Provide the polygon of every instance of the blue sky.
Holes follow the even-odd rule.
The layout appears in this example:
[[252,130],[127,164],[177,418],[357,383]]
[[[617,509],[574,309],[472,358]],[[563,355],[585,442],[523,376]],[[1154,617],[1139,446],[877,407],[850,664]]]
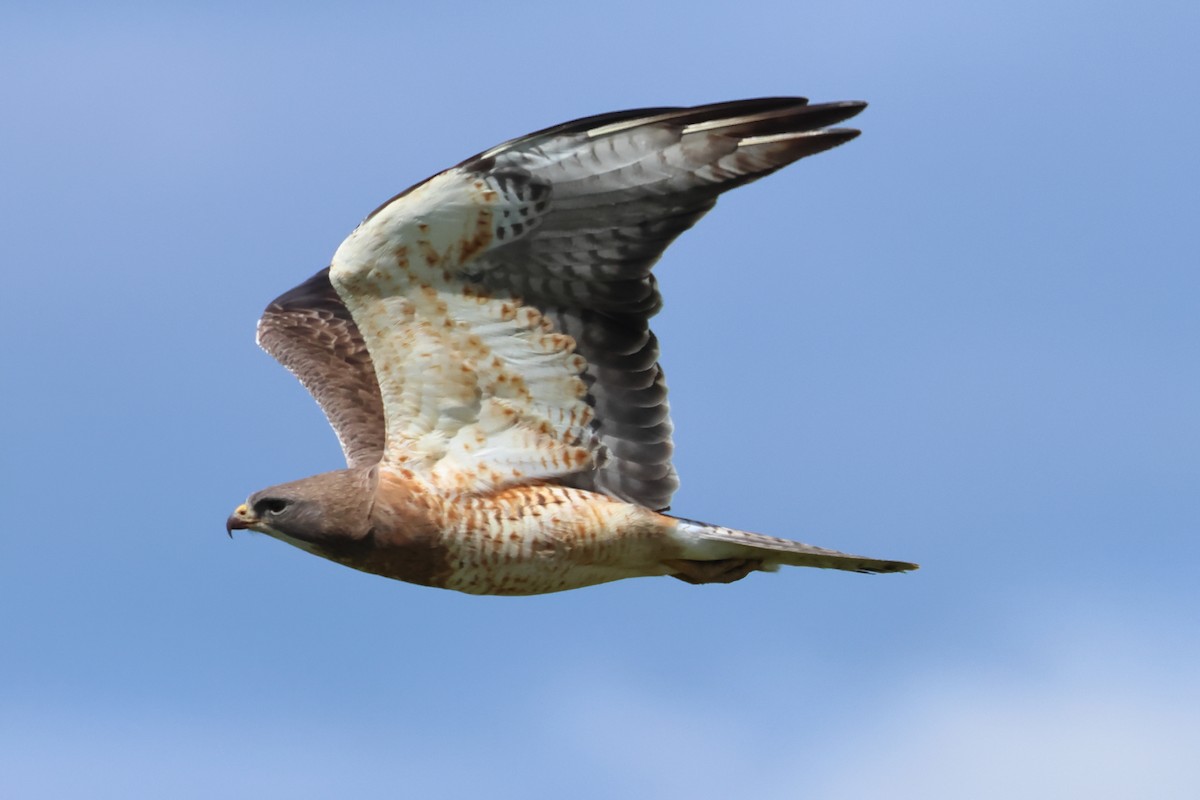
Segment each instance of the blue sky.
[[[1197,623],[1200,499],[1200,164],[1199,11],[1195,3],[857,2],[814,4],[746,1],[722,6],[631,3],[378,5],[56,4],[0,11],[0,228],[8,264],[0,314],[5,353],[4,555],[0,562],[0,795],[15,797],[729,796],[842,798],[1191,797],[1200,774],[1200,637]],[[717,587],[648,579],[535,598],[476,598],[401,584],[347,570],[259,536],[224,537],[224,516],[253,489],[339,466],[337,442],[303,389],[253,344],[255,318],[268,300],[320,269],[359,218],[398,190],[499,141],[573,117],[624,108],[779,94],[869,101],[859,140],[734,193],[672,248],[657,270],[667,305],[656,324],[673,397],[682,515],[924,565],[916,575],[872,577],[793,570]]]

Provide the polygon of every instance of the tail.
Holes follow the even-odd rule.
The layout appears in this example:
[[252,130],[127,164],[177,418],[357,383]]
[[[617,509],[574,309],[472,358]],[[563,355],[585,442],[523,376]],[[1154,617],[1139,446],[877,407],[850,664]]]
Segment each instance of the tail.
[[676,521],[675,536],[682,548],[682,558],[691,561],[716,561],[730,559],[758,560],[762,562],[761,570],[773,571],[781,565],[834,569],[864,573],[893,573],[919,569],[917,564],[898,561],[883,560],[848,554],[795,541],[752,533],[680,518],[672,518]]

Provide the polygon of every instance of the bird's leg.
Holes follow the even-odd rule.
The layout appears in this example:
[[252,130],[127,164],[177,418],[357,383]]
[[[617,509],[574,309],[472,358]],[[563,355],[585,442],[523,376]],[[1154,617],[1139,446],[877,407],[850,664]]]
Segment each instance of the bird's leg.
[[662,562],[674,571],[671,576],[691,584],[718,583],[729,583],[742,579],[751,572],[761,569],[763,565],[762,559],[744,559],[732,558],[709,561],[675,559]]

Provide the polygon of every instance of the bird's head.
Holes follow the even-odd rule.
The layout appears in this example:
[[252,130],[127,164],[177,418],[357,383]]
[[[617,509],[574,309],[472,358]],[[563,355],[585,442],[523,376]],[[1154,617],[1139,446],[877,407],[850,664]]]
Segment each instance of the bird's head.
[[375,471],[366,469],[347,469],[323,474],[271,487],[254,493],[228,517],[226,527],[229,534],[234,530],[250,530],[263,533],[309,551],[326,551],[351,544],[364,538],[370,530],[370,514],[375,488]]

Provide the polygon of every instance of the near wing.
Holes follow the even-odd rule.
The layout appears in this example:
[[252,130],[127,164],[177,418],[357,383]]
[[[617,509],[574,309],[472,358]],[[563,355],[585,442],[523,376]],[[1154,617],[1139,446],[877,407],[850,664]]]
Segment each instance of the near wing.
[[[650,269],[673,239],[710,209],[720,193],[853,138],[857,131],[823,128],[860,112],[861,102],[808,106],[802,98],[770,98],[682,109],[654,109],[615,113],[564,124],[496,147],[397,196],[369,216],[335,253],[330,276],[354,323],[330,310],[321,324],[338,329],[338,345],[351,344],[355,325],[374,363],[387,424],[384,463],[411,470],[445,492],[484,491],[534,479],[570,483],[653,508],[664,508],[678,483],[671,461],[671,428],[657,343],[647,322],[662,304]],[[345,383],[329,397],[362,396],[363,359],[323,356],[329,379]],[[327,401],[299,369],[264,342],[317,396],[352,458],[347,436],[336,399]],[[314,338],[292,332],[289,342],[320,350]],[[362,440],[377,442],[377,430]]]

